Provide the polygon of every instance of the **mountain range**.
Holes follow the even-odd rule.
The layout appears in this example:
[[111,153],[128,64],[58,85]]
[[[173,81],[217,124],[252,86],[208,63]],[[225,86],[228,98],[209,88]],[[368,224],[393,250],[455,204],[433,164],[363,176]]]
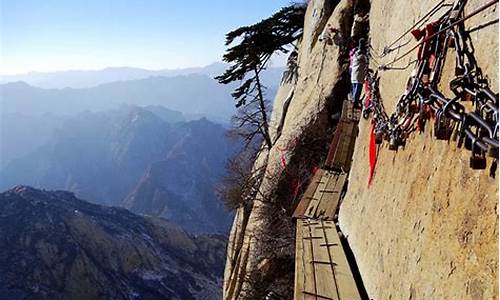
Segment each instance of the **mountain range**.
[[[14,75],[6,75],[0,76],[0,83],[5,83],[22,81],[32,86],[48,89],[77,88],[88,88],[111,82],[136,80],[143,79],[150,77],[171,77],[194,74],[205,75],[211,78],[222,73],[230,65],[220,62],[216,62],[203,67],[199,67],[175,69],[149,70],[140,68],[126,67],[110,67],[99,70],[76,70],[52,72],[32,72],[24,74]],[[270,68],[267,76],[281,76],[281,68]]]
[[[74,192],[77,196],[98,204],[126,207],[137,213],[165,217],[184,228],[194,232],[227,232],[231,216],[224,208],[215,191],[218,181],[225,173],[225,161],[238,150],[238,145],[226,138],[226,128],[204,118],[186,122],[181,113],[157,106],[123,106],[118,109],[100,112],[84,112],[72,117],[65,118],[42,145],[6,162],[0,170],[0,189],[4,190],[20,184],[49,189],[62,189]],[[11,116],[12,124],[7,124],[7,128],[16,128],[16,118]],[[4,148],[8,143],[1,143],[0,150]],[[22,140],[30,140],[28,136]]]
[[[62,189],[74,192],[77,196],[98,204],[125,207],[136,213],[164,217],[192,232],[227,232],[231,218],[214,192],[219,180],[225,173],[226,160],[236,152],[239,146],[225,138],[226,126],[235,110],[231,93],[236,85],[221,85],[213,78],[228,68],[227,64],[215,63],[205,67],[155,71],[133,68],[111,68],[95,71],[77,71],[41,73],[2,77],[0,87],[0,191],[20,184],[49,189]],[[267,88],[267,94],[271,99],[281,79],[282,68],[269,68],[262,73],[262,79]]]
[[220,299],[222,295],[222,277],[225,254],[225,238],[215,235],[190,235],[173,224],[162,219],[138,216],[124,209],[101,206],[82,201],[69,192],[61,191],[50,192],[23,186],[18,186],[0,194],[0,298],[5,299],[197,299]]
[[[59,115],[73,115],[86,110],[95,111],[114,109],[123,104],[128,104],[144,106],[151,105],[160,105],[181,112],[189,119],[197,119],[201,117],[206,117],[212,120],[227,123],[235,111],[234,104],[231,94],[236,85],[221,85],[213,77],[222,73],[227,65],[223,64],[213,64],[207,67],[175,70],[157,71],[152,71],[130,68],[113,68],[96,71],[74,71],[50,73],[38,73],[19,76],[5,77],[1,80],[6,83],[0,85],[0,105],[3,113],[21,113],[30,115],[48,113]],[[282,68],[270,68],[263,72],[262,78],[263,82],[268,88],[267,92],[270,97],[274,95],[281,77]],[[48,80],[55,84],[37,84]],[[93,81],[82,85],[83,81]]]

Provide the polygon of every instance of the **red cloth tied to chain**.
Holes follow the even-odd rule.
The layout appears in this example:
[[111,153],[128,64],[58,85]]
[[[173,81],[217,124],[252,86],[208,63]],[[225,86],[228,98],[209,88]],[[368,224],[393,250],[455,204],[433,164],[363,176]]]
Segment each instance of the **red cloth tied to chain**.
[[432,41],[428,40],[428,38],[438,31],[438,24],[437,22],[433,22],[425,25],[426,26],[422,29],[415,29],[411,31],[411,33],[417,41],[418,41],[422,40],[423,42],[419,48],[418,51],[417,57],[420,61],[421,60],[430,56],[432,49],[431,50]]
[[377,158],[376,155],[376,141],[375,143],[376,138],[375,131],[375,126],[373,122],[371,128],[370,132],[369,149],[369,170],[368,187],[370,187],[372,182],[374,172]]

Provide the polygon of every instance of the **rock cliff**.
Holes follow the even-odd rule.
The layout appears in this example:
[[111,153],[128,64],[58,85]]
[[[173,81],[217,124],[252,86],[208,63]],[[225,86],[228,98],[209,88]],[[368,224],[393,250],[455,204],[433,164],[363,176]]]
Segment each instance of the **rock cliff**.
[[[489,177],[489,171],[470,170],[469,165],[469,152],[450,143],[434,140],[430,126],[422,135],[412,136],[404,149],[397,152],[380,149],[373,185],[368,189],[368,157],[369,121],[361,120],[346,195],[340,207],[339,218],[340,228],[348,240],[368,296],[374,299],[429,299],[434,298],[457,299],[491,299],[497,294],[498,238],[497,181]],[[409,2],[398,0],[370,2],[346,0],[338,1],[312,0],[308,3],[303,37],[298,43],[298,77],[281,86],[274,101],[271,133],[276,143],[270,150],[261,152],[254,165],[254,170],[264,170],[254,198],[237,210],[229,240],[223,291],[225,299],[254,299],[273,294],[285,299],[291,298],[294,266],[294,224],[290,216],[294,206],[307,185],[312,171],[323,163],[342,102],[349,92],[348,64],[345,53],[338,45],[319,42],[318,38],[327,24],[339,29],[341,37],[350,36],[355,10],[370,9],[370,34],[375,60],[383,48],[434,6],[434,1]],[[494,90],[498,84],[498,24],[492,24],[471,33],[478,61]],[[398,98],[404,91],[410,70],[382,72],[381,77],[381,96],[390,114]],[[497,13],[494,6],[467,21],[465,26],[470,29],[494,19]],[[454,68],[451,58],[445,67],[442,89],[445,93]],[[467,3],[466,13],[480,6],[480,0]],[[388,62],[399,54],[394,53],[382,59]],[[277,130],[284,117],[281,135]]]
[[[354,155],[348,191],[340,210],[339,222],[354,254],[368,294],[375,299],[496,299],[498,294],[498,179],[489,177],[490,159],[486,170],[472,170],[469,166],[470,151],[459,149],[455,142],[437,141],[433,136],[431,125],[423,134],[416,134],[408,141],[405,149],[397,152],[388,151],[385,146],[380,151],[371,189],[367,187],[369,125],[367,121],[362,121],[359,126],[360,131]],[[370,20],[372,45],[376,53],[381,53],[385,45],[392,41],[431,9],[437,1],[391,1],[372,1]],[[498,24],[471,33],[477,59],[493,90],[498,91]],[[381,73],[380,93],[387,109],[391,114],[398,98],[402,94],[411,69],[400,71],[388,71]],[[466,21],[466,29],[472,29],[497,18],[498,8],[493,7]],[[448,82],[453,75],[455,60],[450,58],[446,64],[440,88],[444,93],[449,93]],[[465,13],[470,13],[486,2],[472,0],[467,2]],[[389,61],[399,54],[393,53],[383,60]],[[414,55],[401,63],[414,59]],[[401,49],[400,54],[407,49]]]
[[225,239],[214,235],[192,236],[165,220],[138,216],[124,209],[100,206],[77,199],[72,193],[63,191],[48,192],[23,186],[19,186],[0,194],[0,268],[0,298],[5,299],[215,299],[221,298],[221,289]]

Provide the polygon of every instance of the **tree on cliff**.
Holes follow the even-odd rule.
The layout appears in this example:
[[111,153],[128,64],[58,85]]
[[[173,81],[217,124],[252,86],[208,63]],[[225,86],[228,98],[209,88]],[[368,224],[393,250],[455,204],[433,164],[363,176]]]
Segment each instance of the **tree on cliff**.
[[[244,26],[226,34],[226,46],[231,46],[226,51],[223,60],[232,64],[224,73],[216,78],[221,84],[227,84],[237,81],[241,82],[239,87],[234,90],[232,95],[236,102],[237,112],[233,119],[233,133],[244,139],[246,148],[257,139],[262,139],[267,148],[272,148],[272,142],[269,133],[269,102],[265,94],[266,87],[262,84],[261,75],[273,53],[278,52],[286,53],[289,51],[286,46],[301,38],[306,8],[305,4],[293,4],[282,9],[270,17],[250,26]],[[239,42],[232,46],[235,41]]]

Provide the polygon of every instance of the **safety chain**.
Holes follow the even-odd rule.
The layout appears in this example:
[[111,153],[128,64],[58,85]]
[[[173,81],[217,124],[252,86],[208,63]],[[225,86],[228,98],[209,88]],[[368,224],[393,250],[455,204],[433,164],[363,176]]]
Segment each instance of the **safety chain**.
[[[448,14],[442,17],[439,21],[426,25],[424,29],[411,32],[417,39],[421,40],[416,65],[408,81],[406,90],[399,100],[394,113],[389,116],[384,109],[380,96],[378,72],[369,71],[365,84],[370,94],[369,100],[365,104],[363,116],[366,120],[372,112],[377,145],[385,140],[389,142],[389,149],[396,151],[400,147],[404,147],[407,139],[411,133],[417,130],[423,132],[427,120],[434,119],[434,135],[436,139],[457,141],[459,148],[463,146],[472,152],[470,163],[471,169],[486,169],[486,155],[498,161],[499,133],[499,96],[491,90],[481,71],[475,59],[473,46],[469,35],[465,29],[463,22],[456,22],[462,18],[466,0],[457,0]],[[437,88],[440,81],[445,59],[449,48],[454,48],[456,61],[455,77],[450,83],[450,89],[455,96],[451,99],[444,96]],[[471,101],[473,109],[469,110],[462,104]]]

